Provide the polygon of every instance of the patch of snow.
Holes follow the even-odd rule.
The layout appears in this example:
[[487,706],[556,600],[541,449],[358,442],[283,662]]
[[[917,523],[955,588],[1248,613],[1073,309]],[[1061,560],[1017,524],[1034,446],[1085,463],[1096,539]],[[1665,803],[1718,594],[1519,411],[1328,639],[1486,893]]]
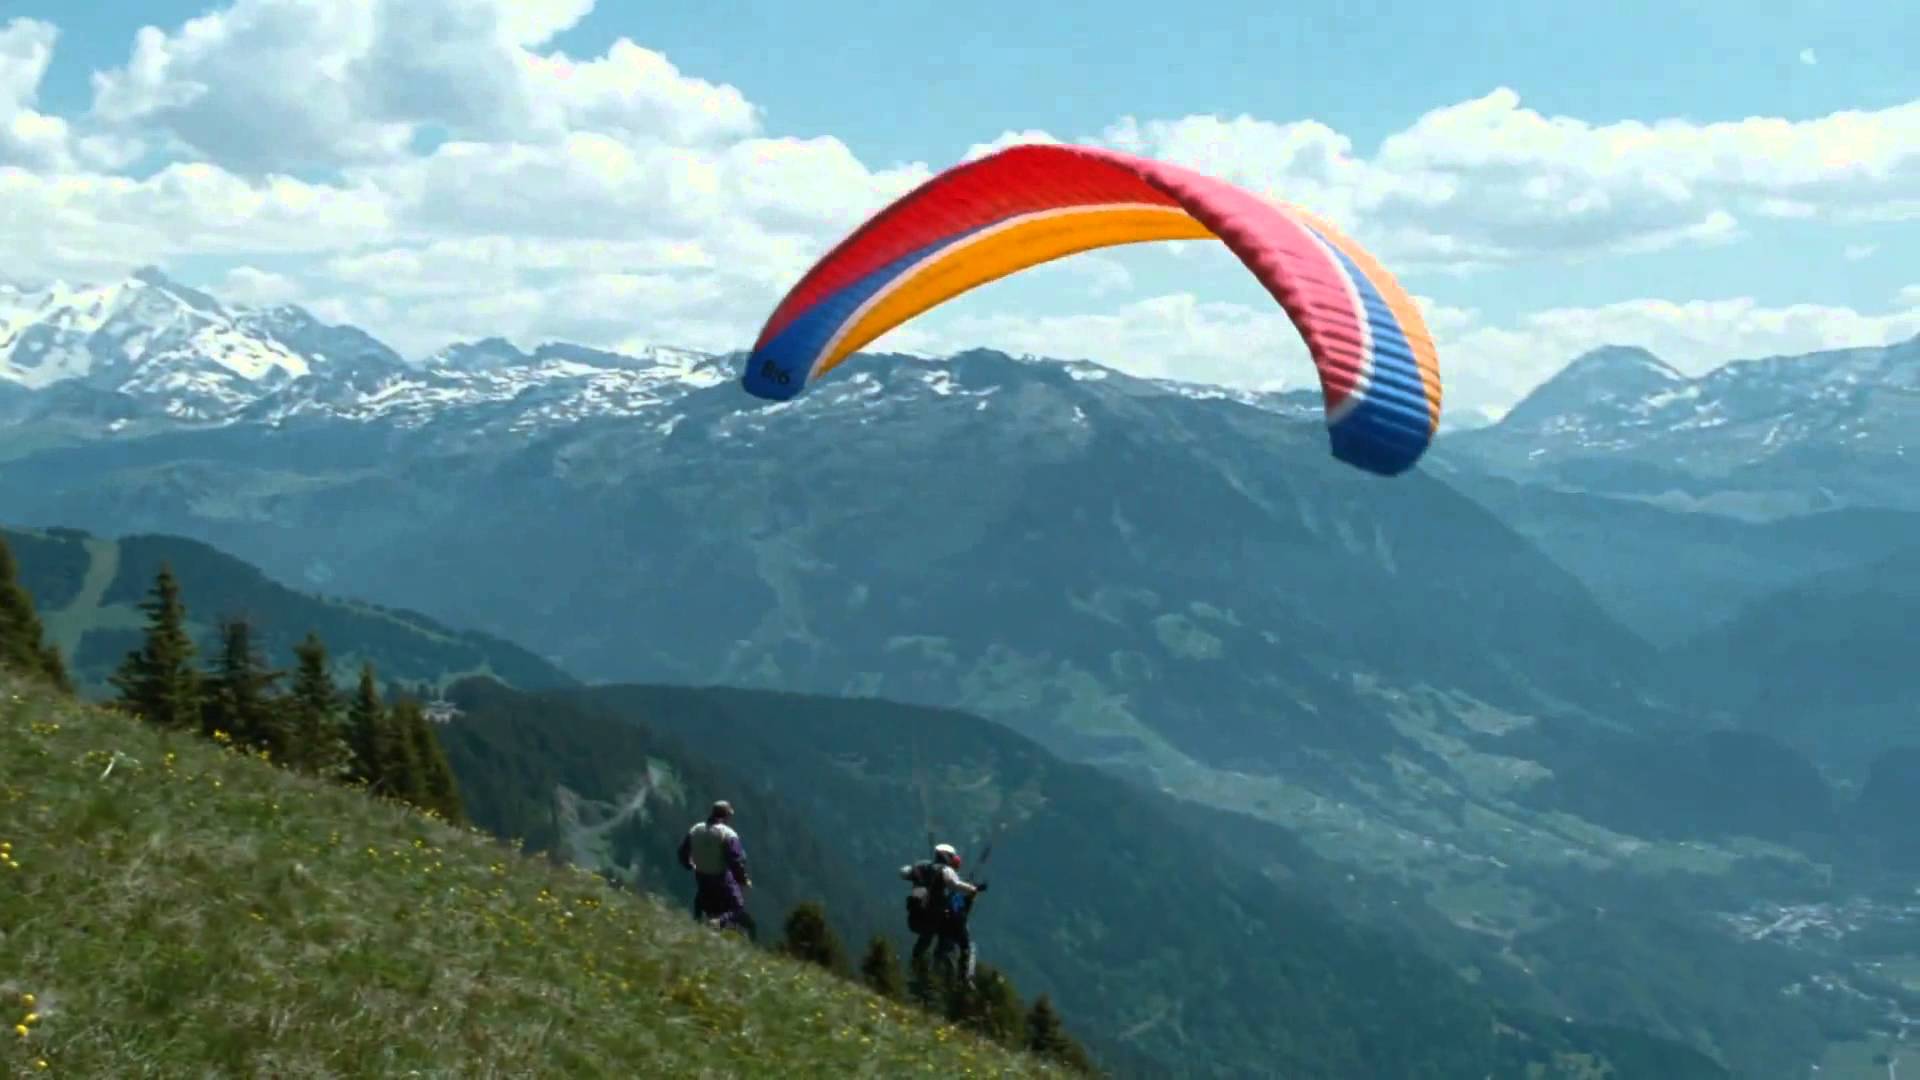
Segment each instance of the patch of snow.
[[1640,403],[1637,411],[1646,412],[1657,410],[1678,401],[1698,399],[1702,391],[1698,384],[1690,384],[1676,389],[1661,391],[1646,398]]

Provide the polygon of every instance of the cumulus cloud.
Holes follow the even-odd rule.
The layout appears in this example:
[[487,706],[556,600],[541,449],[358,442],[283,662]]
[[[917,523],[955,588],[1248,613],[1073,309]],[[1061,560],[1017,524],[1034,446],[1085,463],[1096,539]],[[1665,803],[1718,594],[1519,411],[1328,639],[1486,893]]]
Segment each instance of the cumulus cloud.
[[14,18],[0,28],[0,166],[10,165],[46,169],[60,169],[71,165],[68,126],[64,120],[34,111],[39,89],[52,58],[58,31],[52,24],[27,18]]
[[388,199],[366,188],[331,187],[282,178],[255,185],[205,164],[175,164],[141,180],[94,173],[40,173],[0,167],[0,236],[6,236],[9,260],[22,275],[111,275],[182,253],[243,256],[270,252],[319,253],[386,235],[389,226]]
[[1016,132],[1007,132],[987,142],[971,145],[961,157],[962,161],[972,161],[1014,146],[1027,145],[1059,145],[1064,141],[1046,132],[1035,129]]
[[[374,0],[348,5],[309,0],[241,0],[170,30],[143,28],[125,65],[95,74],[85,164],[95,169],[130,160],[151,146],[172,152],[176,163],[144,179],[85,169],[66,151],[38,153],[33,169],[0,177],[11,255],[39,274],[84,274],[187,254],[306,251],[333,256],[307,275],[310,296],[354,307],[339,287],[418,292],[435,271],[439,295],[472,298],[475,320],[498,311],[502,286],[550,271],[644,274],[720,265],[762,295],[801,272],[837,232],[930,174],[923,164],[871,170],[836,139],[773,137],[760,132],[758,110],[735,89],[684,74],[663,56],[623,39],[584,61],[538,48],[589,10],[591,0]],[[25,111],[52,52],[54,28],[17,19],[0,39],[0,112],[18,129],[37,119],[67,142],[65,123]],[[706,286],[649,279],[659,293],[700,303]],[[451,271],[458,244],[486,252]],[[535,295],[523,308],[566,310]],[[329,267],[347,276],[317,281]]]
[[[1384,243],[1404,245],[1413,255],[1471,261],[1509,261],[1531,255],[1655,250],[1685,243],[1731,239],[1743,214],[1776,215],[1803,207],[1813,216],[1880,208],[1889,217],[1920,188],[1920,102],[1872,113],[1842,113],[1804,122],[1762,118],[1705,125],[1679,120],[1595,125],[1569,117],[1550,117],[1522,106],[1516,92],[1502,88],[1478,99],[1435,110],[1385,140],[1376,155],[1363,162],[1352,159],[1345,139],[1307,125],[1290,125],[1289,138],[1268,137],[1267,172],[1290,180],[1302,173],[1309,190],[1329,177],[1354,195],[1351,207],[1334,204],[1328,212],[1380,230]],[[1179,142],[1161,139],[1156,147],[1176,157],[1189,155]],[[1203,140],[1202,145],[1259,147],[1260,141]],[[1181,127],[1214,126],[1204,119],[1183,121]]]
[[250,265],[243,265],[230,269],[221,279],[218,286],[219,296],[226,301],[250,307],[264,307],[289,302],[301,296],[301,285],[294,279],[286,275],[257,268]]
[[746,135],[758,124],[755,111],[738,90],[684,76],[661,54],[622,39],[602,57],[583,62],[535,49],[591,10],[591,0],[370,0],[350,5],[324,0],[239,0],[230,7],[192,19],[174,32],[144,27],[125,66],[94,75],[94,117],[105,124],[159,130],[182,150],[240,172],[287,171],[391,160],[404,156],[428,128],[461,139],[548,142],[582,130],[681,144]]
[[[1811,218],[1855,222],[1920,218],[1920,101],[1877,111],[1844,111],[1804,122],[1762,117],[1711,123],[1676,120],[1598,124],[1527,108],[1514,90],[1502,87],[1478,98],[1431,110],[1366,156],[1348,136],[1318,121],[1277,122],[1248,116],[1200,116],[1144,121],[1129,116],[1079,140],[1176,162],[1223,177],[1273,199],[1305,204],[1366,239],[1398,264],[1466,269],[1543,257],[1590,257],[1732,242],[1743,237],[1742,219]],[[969,157],[1015,143],[1059,141],[1048,132],[1013,132],[971,148]]]

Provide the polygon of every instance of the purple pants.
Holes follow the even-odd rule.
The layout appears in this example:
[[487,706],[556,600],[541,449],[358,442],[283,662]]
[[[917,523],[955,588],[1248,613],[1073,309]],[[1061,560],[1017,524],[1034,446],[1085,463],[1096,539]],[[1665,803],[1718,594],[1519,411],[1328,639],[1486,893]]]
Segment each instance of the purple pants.
[[739,884],[730,873],[710,874],[695,873],[696,895],[694,901],[694,917],[715,920],[722,928],[738,926],[744,914],[744,894]]

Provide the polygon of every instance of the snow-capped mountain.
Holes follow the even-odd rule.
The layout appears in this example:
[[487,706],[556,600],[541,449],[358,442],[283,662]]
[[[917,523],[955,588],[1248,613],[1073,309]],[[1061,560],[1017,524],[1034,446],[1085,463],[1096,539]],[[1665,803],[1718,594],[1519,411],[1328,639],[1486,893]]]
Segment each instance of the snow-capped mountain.
[[1845,506],[1920,508],[1920,350],[1920,336],[1902,343],[1732,362],[1696,378],[1686,377],[1642,349],[1610,348],[1587,354],[1533,392],[1496,425],[1443,438],[1436,458],[1529,482],[1761,517]]
[[1558,433],[1598,418],[1602,422],[1592,425],[1591,435],[1598,440],[1618,439],[1617,430],[1655,421],[1647,405],[1662,401],[1662,394],[1684,386],[1686,377],[1644,349],[1633,347],[1603,347],[1582,355],[1514,407],[1499,424],[1510,429]]
[[34,290],[0,284],[0,403],[10,402],[13,416],[62,421],[73,427],[99,421],[105,434],[130,424],[204,426],[317,417],[418,423],[450,410],[513,404],[509,427],[639,410],[725,379],[731,375],[725,359],[661,346],[628,357],[566,344],[545,344],[529,354],[500,339],[455,345],[416,365],[356,327],[326,324],[295,305],[254,308],[229,305],[147,268],[114,285],[74,287],[59,282]]
[[315,358],[291,347],[274,332],[277,317],[271,312],[235,312],[211,297],[168,280],[156,271],[143,270],[122,284],[73,288],[60,282],[34,291],[0,285],[0,378],[34,391],[68,383],[163,402],[164,413],[183,420],[207,420],[233,412],[258,396],[313,373]]
[[[741,358],[656,345],[627,355],[568,343],[545,343],[529,352],[499,337],[457,344],[413,363],[356,327],[326,324],[295,305],[252,308],[229,304],[147,269],[111,286],[0,287],[0,421],[29,442],[45,438],[32,423],[57,425],[62,439],[86,439],[189,427],[360,421],[410,428],[440,424],[469,435],[538,432],[599,418],[632,418],[671,432],[688,397],[735,380]],[[1905,344],[1736,362],[1691,379],[1642,349],[1610,346],[1581,356],[1492,426],[1444,434],[1428,461],[1433,469],[1488,473],[1565,488],[1762,518],[1846,505],[1920,507],[1920,450],[1906,446],[1920,414],[1920,337]],[[864,419],[935,396],[991,396],[1010,384],[1004,364],[970,362],[966,353],[939,361],[857,356],[805,397],[812,410],[859,409]],[[1124,393],[1222,399],[1312,422],[1321,416],[1316,392],[1261,393],[1129,376],[1097,364],[1028,358],[1056,379],[1109,380]],[[789,407],[724,393],[702,397],[699,408],[738,412],[746,424]]]
[[[595,363],[570,356],[570,346],[547,345],[503,363],[500,354],[489,355],[470,346],[456,346],[430,361],[431,366],[405,369],[373,385],[342,394],[337,385],[322,379],[264,393],[233,419],[279,423],[295,419],[386,420],[404,426],[416,426],[458,413],[487,427],[522,430],[576,422],[595,416],[632,416],[665,405],[690,392],[726,381],[734,374],[727,359],[682,350],[652,349],[643,357],[608,357],[619,362]],[[483,410],[489,415],[476,418],[470,414]]]
[[[255,308],[227,305],[149,268],[118,284],[92,287],[0,288],[0,407],[10,419],[54,420],[79,437],[140,433],[158,427],[328,421],[382,421],[408,428],[455,418],[467,430],[525,432],[602,417],[644,417],[656,411],[664,423],[682,396],[736,379],[741,358],[657,345],[626,355],[569,343],[545,343],[528,352],[501,338],[456,343],[414,364],[357,327],[325,324],[296,305]],[[992,387],[957,388],[957,367],[946,361],[921,361],[883,372],[862,356],[839,372],[821,407],[861,401],[885,380],[892,394],[992,393]],[[1226,399],[1282,413],[1318,416],[1317,395],[1260,393],[1129,377],[1094,363],[1050,363],[1061,377],[1083,380],[1114,378],[1142,392]],[[740,396],[740,409],[781,408]]]

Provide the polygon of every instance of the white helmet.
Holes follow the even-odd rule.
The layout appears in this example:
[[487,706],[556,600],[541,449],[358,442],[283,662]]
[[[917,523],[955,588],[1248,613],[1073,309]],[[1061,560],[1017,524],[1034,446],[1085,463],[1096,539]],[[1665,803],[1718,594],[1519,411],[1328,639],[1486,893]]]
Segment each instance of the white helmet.
[[958,852],[952,845],[943,843],[935,846],[934,851],[937,860],[954,867],[960,866],[962,860]]

